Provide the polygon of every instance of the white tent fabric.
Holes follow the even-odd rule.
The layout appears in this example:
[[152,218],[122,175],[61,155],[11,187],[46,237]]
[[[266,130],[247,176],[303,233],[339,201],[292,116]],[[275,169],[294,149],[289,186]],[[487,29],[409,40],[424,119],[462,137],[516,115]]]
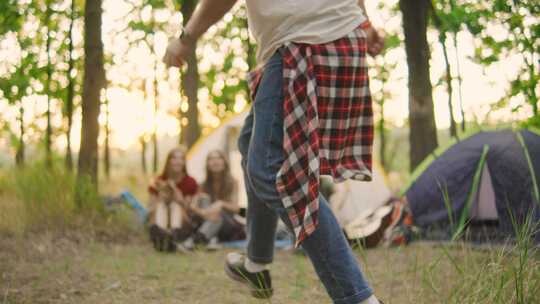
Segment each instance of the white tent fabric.
[[379,166],[374,166],[373,173],[373,180],[370,182],[364,182],[349,180],[335,185],[335,191],[330,199],[330,203],[339,222],[343,227],[347,225],[364,214],[369,214],[382,205],[391,197],[391,191],[387,184],[385,176]]
[[189,152],[187,158],[188,158],[187,167],[189,174],[193,177],[201,184],[206,178],[206,158],[209,152],[217,149],[225,151],[229,158],[232,176],[239,182],[239,204],[242,208],[247,206],[247,198],[244,190],[243,175],[241,165],[241,156],[237,148],[236,142],[241,128],[248,113],[246,110],[221,124],[218,128],[214,130],[208,135],[200,139]]
[[496,200],[495,194],[491,180],[491,175],[487,163],[486,163],[483,169],[480,185],[478,193],[478,198],[475,202],[472,208],[471,217],[472,219],[481,220],[498,220],[498,215],[495,198]]

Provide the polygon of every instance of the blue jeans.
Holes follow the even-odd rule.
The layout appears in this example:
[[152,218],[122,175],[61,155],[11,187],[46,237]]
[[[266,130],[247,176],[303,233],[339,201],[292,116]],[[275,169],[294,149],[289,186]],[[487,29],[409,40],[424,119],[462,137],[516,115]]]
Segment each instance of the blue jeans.
[[[283,150],[283,73],[281,53],[277,52],[266,64],[262,79],[254,102],[240,134],[238,145],[241,153],[248,200],[247,219],[247,232],[248,236],[247,257],[254,262],[265,264],[272,263],[274,251],[274,240],[278,219],[281,218],[291,231],[291,224],[276,188],[276,176],[285,158]],[[372,291],[364,278],[357,261],[336,219],[324,198],[320,194],[319,225],[315,232],[302,242],[302,247],[309,257],[319,277],[333,301],[339,304],[357,304],[371,296]]]

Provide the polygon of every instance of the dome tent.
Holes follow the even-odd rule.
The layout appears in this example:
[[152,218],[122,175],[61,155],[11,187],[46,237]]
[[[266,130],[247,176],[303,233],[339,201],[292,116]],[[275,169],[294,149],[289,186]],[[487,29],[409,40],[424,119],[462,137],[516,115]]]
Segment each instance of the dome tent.
[[[540,228],[540,196],[539,192],[540,168],[540,131],[531,128],[517,131],[505,130],[479,132],[462,139],[446,148],[438,149],[420,165],[413,174],[411,183],[403,191],[411,210],[414,223],[424,231],[435,232],[426,234],[427,238],[450,238],[469,223],[489,224],[490,229],[472,229],[476,226],[471,224],[467,236],[474,240],[484,240],[505,239],[513,235],[515,230],[515,223],[522,225],[529,215],[534,228]],[[537,242],[539,234],[535,235]]]

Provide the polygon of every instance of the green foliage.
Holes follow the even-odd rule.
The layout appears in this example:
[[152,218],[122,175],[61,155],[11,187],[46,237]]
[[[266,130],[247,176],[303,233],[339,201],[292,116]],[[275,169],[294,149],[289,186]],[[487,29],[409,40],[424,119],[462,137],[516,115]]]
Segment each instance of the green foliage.
[[16,32],[21,28],[23,21],[23,14],[17,4],[18,0],[2,0],[0,3],[0,37],[9,31]]
[[[204,41],[205,44],[210,46],[217,51],[223,51],[223,45],[227,42],[230,46],[225,50],[223,63],[212,65],[207,73],[201,74],[201,86],[209,88],[210,98],[214,104],[218,105],[218,108],[223,110],[216,113],[218,117],[225,117],[227,112],[232,112],[236,102],[236,95],[242,95],[245,100],[250,100],[248,93],[248,86],[245,77],[245,71],[238,67],[238,61],[242,65],[247,66],[249,70],[255,68],[255,64],[254,51],[255,47],[249,36],[247,27],[246,10],[245,6],[241,6],[237,10],[233,12],[233,18],[228,22],[216,33],[215,37]],[[216,93],[212,89],[218,81],[224,82],[223,88]],[[239,50],[231,45],[236,41],[241,43],[241,47]]]
[[522,57],[522,63],[514,79],[510,81],[506,95],[494,105],[496,108],[507,107],[510,98],[517,97],[525,101],[511,110],[515,112],[527,104],[532,108],[533,114],[531,120],[533,124],[539,114],[538,109],[538,83],[540,79],[539,67],[540,41],[540,7],[537,0],[527,0],[523,1],[507,0],[485,1],[443,0],[434,0],[433,4],[435,16],[435,25],[440,33],[440,39],[445,40],[447,34],[451,33],[454,37],[454,43],[457,48],[456,34],[465,30],[472,34],[477,42],[473,58],[476,63],[487,66],[503,61],[508,57],[517,55]]
[[540,128],[540,115],[537,115],[530,118],[521,125],[525,128],[532,127]]
[[[487,66],[505,59],[512,55],[521,55],[522,63],[515,79],[511,81],[505,98],[520,96],[533,108],[533,116],[538,116],[538,84],[540,77],[538,70],[540,47],[540,6],[536,0],[515,1],[511,0],[497,0],[492,2],[476,2],[463,5],[469,13],[468,15],[458,15],[469,30],[481,44],[476,49],[474,59],[480,64]],[[498,35],[493,35],[495,30]]]
[[[0,201],[3,205],[7,202],[12,206],[2,206],[4,216],[9,217],[19,218],[19,222],[14,224],[19,225],[20,232],[62,229],[70,228],[76,223],[84,219],[90,222],[95,218],[104,218],[104,212],[103,205],[93,187],[83,183],[77,183],[76,177],[72,174],[63,170],[60,161],[52,168],[46,167],[44,163],[38,163],[22,168],[13,169],[0,175],[0,188],[4,190],[0,194]],[[80,208],[76,203],[75,197],[78,186],[83,191],[79,191],[84,202]],[[4,229],[12,229],[16,227],[0,227]]]
[[5,76],[0,78],[0,89],[3,93],[3,97],[8,100],[9,103],[14,103],[19,101],[28,94],[27,89],[30,88],[31,82],[31,77],[35,77],[39,74],[39,70],[36,66],[35,62],[37,61],[37,53],[27,51],[32,47],[34,40],[19,34],[17,35],[19,47],[22,52],[20,62],[16,65],[12,67],[13,72]]
[[[401,38],[397,32],[387,32],[385,35],[385,47],[381,54],[371,59],[374,63],[370,65],[370,82],[378,89],[372,90],[372,97],[374,102],[376,117],[378,117],[378,121],[376,125],[379,143],[378,160],[385,170],[390,171],[396,170],[395,154],[397,149],[397,145],[391,145],[392,143],[390,132],[392,125],[390,121],[385,118],[385,104],[387,100],[391,100],[393,96],[389,83],[396,80],[393,76],[398,63],[395,54],[395,50],[402,45]],[[380,10],[390,9],[383,3],[379,3],[378,8]]]
[[[22,107],[22,99],[28,96],[36,95],[49,96],[52,102],[60,105],[63,113],[66,113],[65,101],[67,97],[68,83],[67,78],[67,64],[70,60],[68,31],[61,29],[61,24],[65,24],[71,17],[71,10],[61,10],[63,3],[47,0],[40,1],[3,1],[0,5],[0,29],[0,41],[4,38],[3,34],[9,31],[13,33],[16,39],[16,44],[9,47],[17,55],[17,59],[11,62],[6,61],[3,66],[7,72],[0,76],[0,96],[12,105]],[[82,68],[82,56],[77,56],[74,60],[75,78],[74,92],[77,96],[81,91]],[[75,12],[73,16],[75,20],[75,27],[81,27],[80,17],[80,1],[76,1]],[[23,122],[26,127],[34,127],[38,138],[43,138],[38,134],[43,131],[34,120],[30,122]],[[49,52],[51,59],[51,66],[45,60],[47,48],[47,41],[49,41]],[[11,136],[16,135],[6,123],[3,127]],[[16,146],[23,140],[14,136],[13,145]],[[80,52],[82,45],[75,45],[75,50]],[[16,20],[4,26],[7,20]],[[37,31],[32,30],[32,26],[37,26]],[[24,23],[28,27],[22,27]],[[21,108],[21,114],[25,110]],[[43,113],[37,113],[38,117]]]

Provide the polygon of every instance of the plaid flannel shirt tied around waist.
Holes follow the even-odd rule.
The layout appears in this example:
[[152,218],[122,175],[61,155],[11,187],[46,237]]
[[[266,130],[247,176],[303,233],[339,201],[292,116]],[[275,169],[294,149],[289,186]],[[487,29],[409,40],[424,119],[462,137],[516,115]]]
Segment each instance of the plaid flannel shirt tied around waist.
[[[319,175],[331,175],[337,183],[349,179],[371,181],[373,133],[373,114],[366,59],[367,49],[366,35],[364,29],[369,24],[365,23],[346,36],[332,42],[321,44],[310,44],[288,43],[280,48],[283,64],[284,122],[284,134],[283,145],[285,160],[277,175],[276,186],[293,227],[297,246],[315,230],[318,224],[319,196]],[[249,74],[248,79],[252,100],[256,95],[258,85],[265,70],[259,69]]]

